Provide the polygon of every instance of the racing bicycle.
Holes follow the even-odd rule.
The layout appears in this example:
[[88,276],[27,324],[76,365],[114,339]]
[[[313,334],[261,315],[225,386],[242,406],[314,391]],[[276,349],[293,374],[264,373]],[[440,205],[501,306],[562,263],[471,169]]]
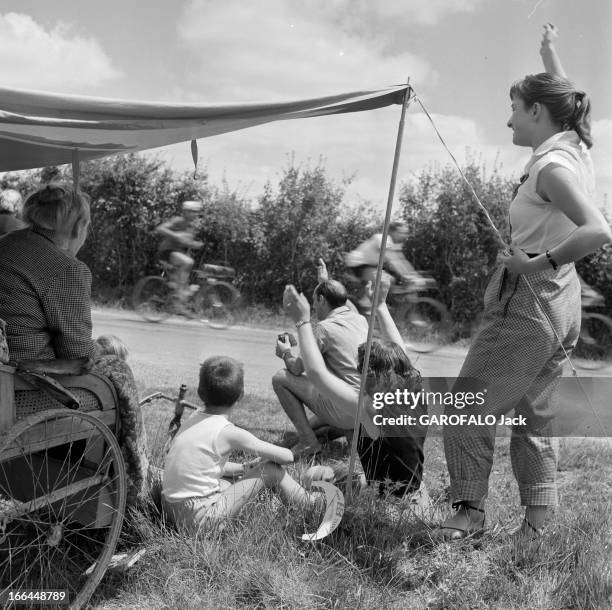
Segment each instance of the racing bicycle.
[[163,321],[173,314],[199,320],[208,324],[211,328],[223,329],[233,324],[234,310],[240,298],[240,292],[233,283],[236,271],[231,267],[209,264],[204,264],[201,268],[192,270],[190,276],[189,295],[181,296],[178,289],[170,282],[169,277],[173,269],[172,265],[164,261],[160,261],[162,266],[162,275],[147,276],[138,281],[134,289],[132,297],[133,308],[147,321],[156,323]]
[[[430,295],[437,289],[437,281],[423,272],[418,272],[420,276],[418,281],[409,281],[391,284],[387,298],[387,302],[393,318],[399,330],[406,339],[408,348],[418,353],[428,353],[434,351],[449,341],[452,327],[450,316],[448,310],[444,304]],[[369,308],[364,308],[363,302],[359,297],[362,280],[349,271],[343,278],[350,300],[360,312],[368,318],[370,312]]]
[[586,291],[583,287],[582,300],[582,318],[579,338],[574,352],[576,356],[575,362],[577,367],[587,370],[601,369],[609,364],[612,356],[612,319],[604,314],[593,310],[605,306],[605,297],[592,289]]

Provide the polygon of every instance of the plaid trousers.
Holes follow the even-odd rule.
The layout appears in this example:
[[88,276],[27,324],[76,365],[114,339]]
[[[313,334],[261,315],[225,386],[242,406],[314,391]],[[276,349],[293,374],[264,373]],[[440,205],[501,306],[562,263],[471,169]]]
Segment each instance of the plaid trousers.
[[[510,445],[511,462],[523,505],[556,505],[558,501],[555,478],[558,454],[558,439],[551,435],[559,382],[565,357],[561,344],[569,354],[576,344],[580,328],[580,285],[573,263],[524,276],[511,274],[501,266],[493,273],[484,297],[484,317],[480,328],[471,346],[453,391],[473,391],[476,384],[487,389],[484,405],[464,409],[465,414],[501,415],[515,408],[515,415],[524,415],[527,425],[513,427]],[[455,501],[479,502],[486,497],[494,450],[496,424],[486,426],[450,425],[444,427],[444,446],[451,483],[451,495]],[[446,412],[458,412],[451,406]],[[559,338],[555,336],[551,323]]]

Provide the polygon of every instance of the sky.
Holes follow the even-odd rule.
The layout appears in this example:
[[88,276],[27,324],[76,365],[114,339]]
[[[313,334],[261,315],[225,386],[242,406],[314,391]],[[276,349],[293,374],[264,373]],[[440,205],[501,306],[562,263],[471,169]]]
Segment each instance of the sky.
[[[531,150],[514,146],[506,123],[510,114],[509,87],[514,80],[542,70],[539,47],[543,22],[554,22],[560,33],[557,47],[568,76],[591,97],[593,108],[593,155],[597,180],[596,204],[612,200],[612,0],[327,0],[107,0],[93,3],[74,0],[0,0],[0,80],[1,86],[137,100],[210,103],[291,100],[410,82],[459,162],[475,157],[490,170],[496,164],[502,172],[518,178]],[[399,105],[373,111],[268,124],[199,141],[200,166],[206,169],[213,185],[225,181],[242,196],[255,201],[267,181],[276,184],[290,161],[305,167],[323,161],[331,179],[338,183],[347,182],[345,201],[350,204],[364,199],[382,207],[387,199],[400,111]],[[421,109],[414,103],[407,112],[397,183],[413,180],[424,167],[451,162]],[[175,169],[193,168],[189,143],[157,150]]]

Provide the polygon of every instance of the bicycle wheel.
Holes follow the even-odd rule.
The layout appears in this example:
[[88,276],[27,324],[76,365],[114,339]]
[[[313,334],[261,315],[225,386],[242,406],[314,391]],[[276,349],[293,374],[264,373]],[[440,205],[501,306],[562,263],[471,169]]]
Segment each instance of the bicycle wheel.
[[447,308],[440,302],[430,297],[419,297],[414,303],[410,303],[405,309],[401,323],[402,328],[407,334],[409,348],[419,353],[430,353],[447,341],[450,327],[450,320]]
[[172,314],[172,302],[173,292],[163,277],[155,276],[149,276],[140,280],[135,286],[132,299],[134,309],[147,321],[156,323],[162,321]]
[[234,318],[232,307],[238,299],[239,294],[236,288],[230,284],[225,282],[218,282],[204,286],[194,298],[201,320],[206,323],[212,328],[217,329],[224,329],[232,324]]
[[103,576],[115,550],[123,521],[127,491],[125,467],[120,448],[114,436],[107,426],[91,414],[65,409],[53,409],[30,416],[13,427],[6,436],[0,449],[0,590],[5,597],[9,590],[65,590],[71,608],[79,608],[86,604]]
[[580,333],[575,352],[576,357],[575,362],[578,367],[587,370],[596,370],[608,365],[612,357],[612,319],[602,314],[583,312]]

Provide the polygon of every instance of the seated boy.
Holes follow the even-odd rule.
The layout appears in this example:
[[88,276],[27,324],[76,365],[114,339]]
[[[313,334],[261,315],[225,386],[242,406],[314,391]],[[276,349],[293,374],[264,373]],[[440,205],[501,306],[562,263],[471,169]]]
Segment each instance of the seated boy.
[[[178,526],[196,532],[205,522],[212,523],[236,516],[243,506],[265,488],[277,490],[283,500],[305,506],[311,502],[311,496],[279,465],[292,463],[295,459],[291,451],[260,440],[249,432],[230,423],[227,417],[243,394],[243,370],[241,364],[229,357],[216,356],[208,359],[201,365],[198,395],[204,403],[204,408],[195,412],[179,431],[166,458],[162,487],[162,503],[167,518]],[[248,466],[228,461],[229,453],[236,450],[258,454],[264,460],[254,465]],[[243,477],[233,484],[223,477]]]

